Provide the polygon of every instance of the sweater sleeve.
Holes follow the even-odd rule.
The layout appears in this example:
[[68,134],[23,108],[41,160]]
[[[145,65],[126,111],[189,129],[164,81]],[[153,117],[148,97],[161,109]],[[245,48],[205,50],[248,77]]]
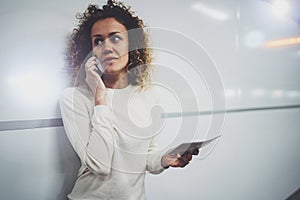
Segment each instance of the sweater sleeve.
[[112,157],[114,150],[114,143],[112,119],[112,112],[108,106],[98,105],[93,108],[94,112],[91,118],[88,111],[87,98],[75,88],[66,88],[64,91],[59,100],[64,127],[68,138],[75,151],[80,158],[82,163],[92,172],[97,175],[106,175],[110,173]]
[[150,144],[147,157],[147,171],[148,171],[153,174],[158,174],[164,171],[165,167],[164,169],[162,166],[161,158],[165,154],[158,150],[157,145],[157,138],[158,137],[154,136],[150,143]]
[[151,139],[150,144],[148,149],[147,162],[147,171],[148,171],[153,174],[158,174],[162,172],[165,168],[162,167],[162,158],[165,153],[165,151],[164,150],[159,148],[158,144],[159,132],[163,123],[162,118],[161,120],[161,115],[163,111],[160,106],[160,98],[157,90],[154,90],[153,95],[155,99],[155,104],[152,111],[153,129],[153,135],[154,135]]

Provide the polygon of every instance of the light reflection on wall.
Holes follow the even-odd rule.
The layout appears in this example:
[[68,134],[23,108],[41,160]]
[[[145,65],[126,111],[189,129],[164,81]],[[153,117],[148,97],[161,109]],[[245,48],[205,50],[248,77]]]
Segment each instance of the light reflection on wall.
[[299,98],[300,100],[300,91],[296,90],[291,90],[286,92],[288,97],[291,98]]
[[280,98],[284,97],[284,93],[283,90],[277,89],[276,89],[272,91],[272,96],[271,94],[272,98]]
[[264,97],[266,95],[266,91],[264,89],[258,88],[257,89],[253,89],[251,92],[251,95],[255,97]]
[[42,71],[37,69],[33,69],[29,71],[20,71],[8,74],[6,81],[7,85],[6,89],[9,91],[11,95],[17,98],[22,99],[22,102],[26,101],[25,105],[32,104],[30,105],[36,104],[40,104],[47,105],[47,102],[54,97],[59,97],[59,93],[61,90],[63,84],[59,79],[53,72],[44,70]]
[[265,39],[265,36],[263,32],[259,30],[251,30],[253,31],[249,31],[245,36],[244,41],[246,46],[250,48],[257,48],[262,47]]
[[225,13],[222,11],[218,10],[214,8],[211,8],[206,5],[205,5],[202,3],[197,2],[197,3],[192,4],[192,9],[201,13],[213,19],[220,21],[224,21],[228,20],[229,16]]
[[272,13],[277,16],[283,16],[289,12],[290,8],[290,6],[286,0],[277,0],[272,3]]
[[279,39],[268,41],[265,43],[265,47],[271,48],[274,47],[280,47],[284,46],[295,45],[300,44],[300,37],[291,37],[289,38],[285,38]]
[[228,98],[237,98],[241,97],[242,93],[241,88],[235,88],[231,89],[225,89],[225,97]]
[[[299,100],[300,98],[300,90],[295,90],[275,89],[270,89],[258,88],[254,88],[249,90],[243,90],[248,92],[245,92],[243,94],[244,97],[248,97],[252,99],[262,99],[264,98],[268,99],[270,98],[274,99],[287,98],[293,100]],[[238,99],[242,97],[242,89],[240,88],[231,88],[229,89],[225,89],[225,96],[227,100],[234,99]]]

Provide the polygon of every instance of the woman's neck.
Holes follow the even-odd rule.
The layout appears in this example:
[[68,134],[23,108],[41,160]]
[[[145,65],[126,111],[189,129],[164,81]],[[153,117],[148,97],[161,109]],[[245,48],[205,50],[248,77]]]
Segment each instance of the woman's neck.
[[127,87],[129,83],[128,82],[128,77],[126,72],[122,72],[120,73],[108,73],[110,74],[104,73],[102,76],[103,81],[106,87],[108,88],[117,89],[121,89]]

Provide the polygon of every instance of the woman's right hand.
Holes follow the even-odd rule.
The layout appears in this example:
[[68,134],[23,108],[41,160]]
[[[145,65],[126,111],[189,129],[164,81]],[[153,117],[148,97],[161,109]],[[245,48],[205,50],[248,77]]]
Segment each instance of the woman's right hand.
[[96,57],[94,56],[90,57],[85,64],[86,78],[85,80],[92,91],[95,97],[95,105],[105,105],[106,103],[106,88],[98,72]]

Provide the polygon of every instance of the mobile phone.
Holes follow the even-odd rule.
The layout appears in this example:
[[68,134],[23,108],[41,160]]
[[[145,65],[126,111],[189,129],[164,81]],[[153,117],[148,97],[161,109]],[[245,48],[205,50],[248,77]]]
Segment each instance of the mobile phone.
[[100,63],[101,62],[97,59],[99,58],[96,58],[96,61],[99,75],[102,76],[104,72],[104,69]]

